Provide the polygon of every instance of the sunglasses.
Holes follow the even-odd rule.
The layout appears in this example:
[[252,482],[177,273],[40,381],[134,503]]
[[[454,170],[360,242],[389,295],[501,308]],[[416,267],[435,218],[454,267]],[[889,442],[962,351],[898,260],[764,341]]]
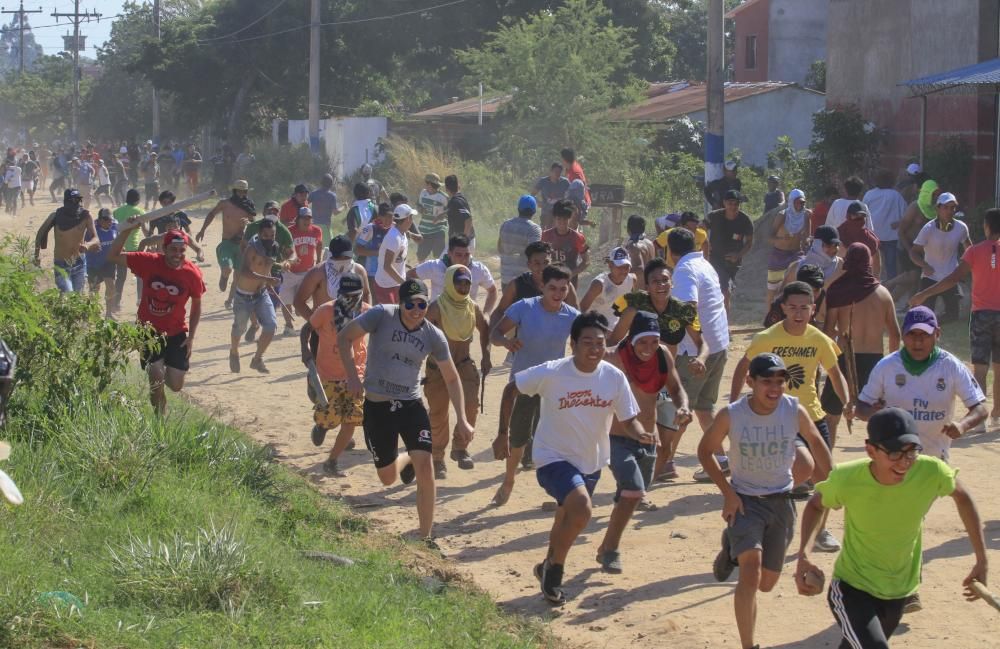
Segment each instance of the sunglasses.
[[873,444],[875,448],[885,453],[889,460],[894,462],[903,459],[904,457],[909,460],[914,460],[920,453],[923,449],[919,445],[907,450],[891,451],[882,446]]
[[408,310],[419,309],[421,312],[427,308],[427,303],[422,300],[418,301],[406,301],[404,304],[405,309]]

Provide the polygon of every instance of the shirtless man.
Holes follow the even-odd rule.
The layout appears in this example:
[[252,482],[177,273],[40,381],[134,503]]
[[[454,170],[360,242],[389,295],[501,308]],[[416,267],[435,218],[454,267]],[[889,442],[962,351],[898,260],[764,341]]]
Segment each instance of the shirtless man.
[[71,188],[64,191],[63,207],[57,209],[42,224],[36,234],[34,258],[36,265],[40,264],[40,250],[47,248],[49,231],[54,229],[54,269],[56,286],[63,292],[82,292],[87,283],[86,258],[84,254],[89,248],[84,245],[85,237],[94,240],[95,251],[100,248],[93,218],[89,212],[82,208],[83,195],[76,189]]
[[275,308],[267,293],[267,289],[277,286],[281,279],[271,275],[271,270],[279,251],[275,236],[274,221],[262,220],[258,236],[251,241],[247,248],[235,280],[235,293],[233,303],[234,322],[231,331],[231,343],[229,361],[231,372],[236,373],[240,372],[239,343],[252,314],[256,315],[261,331],[250,367],[263,374],[270,373],[263,361],[262,356],[271,342],[277,327]]
[[[371,297],[368,276],[363,266],[355,261],[350,239],[342,234],[332,238],[329,245],[329,256],[324,262],[312,268],[308,271],[295,295],[293,305],[295,312],[307,321],[311,320],[314,310],[321,305],[331,301],[338,293],[340,277],[347,273],[354,273],[361,278],[363,286],[362,301],[371,305]],[[308,306],[311,299],[312,307]]]
[[810,231],[809,226],[812,212],[805,207],[805,193],[798,189],[794,189],[789,193],[787,206],[772,219],[771,229],[769,241],[772,247],[768,260],[767,283],[767,304],[771,304],[775,296],[784,284],[783,280],[789,266],[803,255],[803,250],[807,248]]
[[[871,372],[884,355],[883,336],[887,331],[889,340],[889,352],[898,351],[901,335],[895,312],[895,306],[890,291],[880,284],[874,272],[870,250],[862,242],[849,245],[845,260],[843,275],[829,287],[826,298],[827,314],[823,328],[824,333],[835,340],[843,351],[838,360],[841,373],[850,381],[846,365],[845,335],[849,335],[852,341],[857,373],[851,390],[855,395],[867,384]],[[821,404],[827,415],[826,420],[830,431],[831,447],[835,445],[838,425],[844,408],[828,378],[821,397]]]
[[202,226],[196,237],[196,241],[200,243],[203,239],[206,231],[217,215],[221,213],[223,218],[222,240],[215,249],[221,272],[219,283],[219,290],[225,293],[229,278],[234,268],[240,267],[240,246],[245,226],[252,221],[256,213],[253,202],[248,198],[249,184],[244,180],[238,180],[232,184],[232,195],[227,199],[220,200],[208,213]]
[[[462,385],[466,419],[473,428],[477,419],[481,376],[470,354],[474,333],[478,331],[482,360],[482,376],[488,375],[492,367],[490,356],[488,324],[482,310],[471,298],[472,274],[466,266],[457,264],[449,267],[445,274],[443,293],[428,308],[426,320],[443,331]],[[444,454],[449,442],[449,396],[444,377],[435,361],[428,357],[424,382],[424,395],[427,401],[432,434],[432,456],[435,480],[448,477]],[[450,456],[462,470],[474,469],[474,462],[467,449],[469,441],[460,435],[457,426],[452,437],[454,441]]]
[[[646,220],[638,214],[629,216],[626,224],[628,239],[622,242],[622,247],[630,253],[632,268],[642,271],[648,261],[656,256],[656,250],[653,241],[645,236]],[[638,282],[637,289],[645,289],[643,274],[639,272],[635,274]]]

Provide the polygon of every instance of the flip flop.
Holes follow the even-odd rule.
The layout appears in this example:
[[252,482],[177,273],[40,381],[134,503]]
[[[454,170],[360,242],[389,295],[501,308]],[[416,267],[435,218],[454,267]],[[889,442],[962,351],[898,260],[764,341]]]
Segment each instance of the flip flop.
[[498,489],[491,502],[492,505],[498,507],[505,505],[509,500],[512,490],[508,491],[504,494],[504,488],[502,484]]

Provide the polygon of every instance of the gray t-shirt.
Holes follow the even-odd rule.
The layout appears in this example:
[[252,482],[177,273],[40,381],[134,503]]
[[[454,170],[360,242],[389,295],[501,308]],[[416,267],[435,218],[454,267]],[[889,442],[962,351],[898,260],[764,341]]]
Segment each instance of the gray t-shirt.
[[518,216],[507,220],[501,226],[499,232],[499,249],[501,264],[501,276],[503,284],[505,285],[528,270],[527,261],[524,255],[524,251],[529,244],[541,239],[541,227],[530,218]]
[[558,312],[548,312],[542,305],[542,297],[534,297],[517,301],[507,309],[504,315],[518,325],[517,337],[524,345],[513,355],[511,376],[523,370],[546,362],[563,358],[566,354],[566,344],[571,332],[572,324],[580,311],[562,302]]
[[553,182],[550,177],[546,175],[538,179],[535,185],[535,192],[541,195],[541,201],[539,207],[542,215],[551,215],[553,204],[558,200],[565,198],[570,186],[570,181],[562,175],[557,181]]
[[738,493],[751,496],[760,496],[790,491],[793,485],[792,468],[795,457],[795,439],[798,432],[798,398],[783,394],[776,410],[768,415],[758,415],[749,407],[748,395],[728,406],[730,418],[730,450],[729,454],[732,486]]
[[385,399],[416,400],[421,398],[419,379],[422,364],[429,354],[437,361],[442,363],[451,357],[446,339],[442,331],[425,320],[418,329],[410,331],[402,324],[399,313],[400,307],[396,305],[377,305],[360,316],[356,320],[369,335],[367,360],[364,386],[367,396]]

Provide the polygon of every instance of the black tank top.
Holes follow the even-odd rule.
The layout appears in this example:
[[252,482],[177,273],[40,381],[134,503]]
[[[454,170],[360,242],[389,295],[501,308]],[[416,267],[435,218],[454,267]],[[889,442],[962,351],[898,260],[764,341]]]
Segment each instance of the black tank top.
[[516,299],[519,300],[540,296],[542,293],[537,288],[532,278],[532,273],[528,271],[515,278]]

